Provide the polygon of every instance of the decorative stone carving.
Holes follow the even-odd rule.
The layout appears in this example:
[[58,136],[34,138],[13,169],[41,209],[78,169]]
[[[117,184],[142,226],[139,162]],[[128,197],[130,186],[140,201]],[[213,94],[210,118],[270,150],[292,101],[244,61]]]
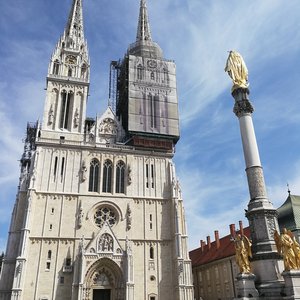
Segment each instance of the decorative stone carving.
[[108,233],[104,233],[99,239],[98,248],[100,252],[112,252],[113,250],[113,238]]
[[132,170],[129,164],[128,167],[128,185],[131,185],[132,181],[132,179],[131,174]]
[[81,180],[82,182],[86,181],[87,177],[87,171],[86,162],[83,160],[81,168]]
[[73,119],[74,125],[74,126],[76,129],[79,125],[79,117],[78,108],[76,108],[74,115],[74,121]]
[[248,100],[244,100],[240,101],[236,101],[234,106],[233,111],[236,115],[238,118],[246,114],[252,114],[254,111],[254,109],[250,101]]
[[81,204],[81,202],[78,210],[78,227],[81,228],[82,226],[83,216],[84,218],[83,210]]
[[51,104],[48,116],[48,124],[51,125],[53,124],[54,118],[54,113],[52,105]]
[[253,200],[257,198],[266,198],[266,194],[264,178],[262,168],[260,167],[251,167],[246,170],[247,174],[248,181],[250,194],[251,200]]
[[132,222],[132,215],[131,217],[132,212],[129,203],[127,206],[126,218],[127,224],[126,228],[128,232],[131,228]]
[[99,129],[99,135],[116,135],[117,133],[117,126],[114,120],[110,118],[105,118],[101,123]]

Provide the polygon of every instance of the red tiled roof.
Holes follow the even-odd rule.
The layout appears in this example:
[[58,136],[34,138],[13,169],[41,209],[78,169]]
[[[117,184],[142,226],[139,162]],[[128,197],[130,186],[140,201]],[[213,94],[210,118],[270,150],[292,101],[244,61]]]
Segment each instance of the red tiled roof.
[[[201,247],[193,250],[189,252],[189,255],[192,262],[192,267],[197,266],[209,263],[210,262],[222,259],[231,256],[235,255],[235,250],[234,243],[231,239],[231,235],[228,235],[224,237],[219,239],[220,245],[218,249],[216,241],[212,242],[211,245],[210,250],[208,245],[205,245],[203,250]],[[248,227],[244,228],[244,235],[246,235],[249,239],[250,235],[250,229],[251,228]],[[239,231],[236,233],[240,233]]]

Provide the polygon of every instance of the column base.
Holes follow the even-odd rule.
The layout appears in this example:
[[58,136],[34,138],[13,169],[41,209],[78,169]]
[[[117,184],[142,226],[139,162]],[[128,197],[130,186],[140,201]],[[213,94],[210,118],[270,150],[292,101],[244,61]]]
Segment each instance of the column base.
[[259,295],[254,283],[255,281],[255,275],[250,273],[248,274],[239,273],[237,277],[237,298],[234,299],[242,299],[246,300],[247,299],[259,299],[258,297]]
[[285,283],[284,295],[283,299],[289,300],[296,299],[300,299],[300,270],[293,270],[289,271],[285,271],[282,273]]

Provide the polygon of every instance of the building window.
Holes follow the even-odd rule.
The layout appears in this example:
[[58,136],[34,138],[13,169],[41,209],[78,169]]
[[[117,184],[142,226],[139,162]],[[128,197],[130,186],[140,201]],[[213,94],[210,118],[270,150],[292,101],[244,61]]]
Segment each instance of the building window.
[[151,164],[151,185],[153,189],[154,187],[154,166],[155,165]]
[[94,192],[98,192],[99,190],[99,162],[97,159],[93,159],[90,164],[89,184],[89,191]]
[[149,188],[149,166],[150,165],[146,164],[146,187]]
[[71,266],[71,258],[66,258],[65,265],[66,266]]
[[61,95],[61,107],[60,124],[60,128],[63,129],[68,129],[69,125],[69,119],[71,102],[73,97],[73,95],[70,91],[70,93],[67,93],[65,90]]
[[150,124],[151,128],[157,128],[157,117],[158,105],[159,99],[157,95],[155,96],[154,96],[151,94],[148,95],[148,100],[150,108]]
[[64,284],[64,278],[65,277],[61,276],[59,282],[60,284]]
[[55,60],[53,64],[53,73],[54,75],[58,75],[59,73],[59,67],[60,63],[59,65],[59,60]]
[[47,259],[50,260],[51,260],[52,252],[50,249],[48,252]]
[[149,224],[150,230],[152,230],[152,226],[153,228],[152,223],[152,214],[150,214],[150,223]]
[[112,163],[110,160],[106,160],[103,167],[103,182],[102,191],[107,193],[111,193],[112,191]]
[[65,163],[65,159],[63,156],[61,166],[61,175],[60,173],[61,177],[61,183],[63,179],[64,169]]
[[154,249],[151,245],[150,250],[150,259],[154,259]]
[[53,173],[54,177],[54,182],[55,180],[57,169],[58,161],[58,157],[56,155],[54,162],[54,169]]
[[125,191],[125,163],[123,161],[119,161],[116,166],[116,193],[124,193]]
[[155,80],[155,75],[153,71],[151,73],[151,80]]
[[68,69],[68,77],[72,77],[72,69],[70,66]]
[[54,214],[55,209],[53,207],[51,210],[51,214]]
[[96,225],[101,228],[104,224],[106,222],[108,222],[109,225],[112,226],[117,222],[117,216],[115,212],[111,208],[104,206],[97,209],[94,215],[94,220]]
[[53,227],[52,224],[50,224],[49,229],[50,230],[52,230]]
[[51,263],[50,262],[46,262],[46,270],[50,270]]
[[81,78],[86,78],[87,68],[86,64],[83,64],[81,68]]

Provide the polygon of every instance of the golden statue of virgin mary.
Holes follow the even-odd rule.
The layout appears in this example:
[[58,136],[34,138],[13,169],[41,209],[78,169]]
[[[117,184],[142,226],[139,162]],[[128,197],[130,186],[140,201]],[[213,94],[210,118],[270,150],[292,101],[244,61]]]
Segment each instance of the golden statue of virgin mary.
[[248,70],[244,61],[242,57],[238,52],[234,51],[229,51],[229,55],[226,64],[225,70],[231,78],[233,82],[232,91],[232,92],[235,90],[239,88],[248,88],[249,84],[248,83]]

